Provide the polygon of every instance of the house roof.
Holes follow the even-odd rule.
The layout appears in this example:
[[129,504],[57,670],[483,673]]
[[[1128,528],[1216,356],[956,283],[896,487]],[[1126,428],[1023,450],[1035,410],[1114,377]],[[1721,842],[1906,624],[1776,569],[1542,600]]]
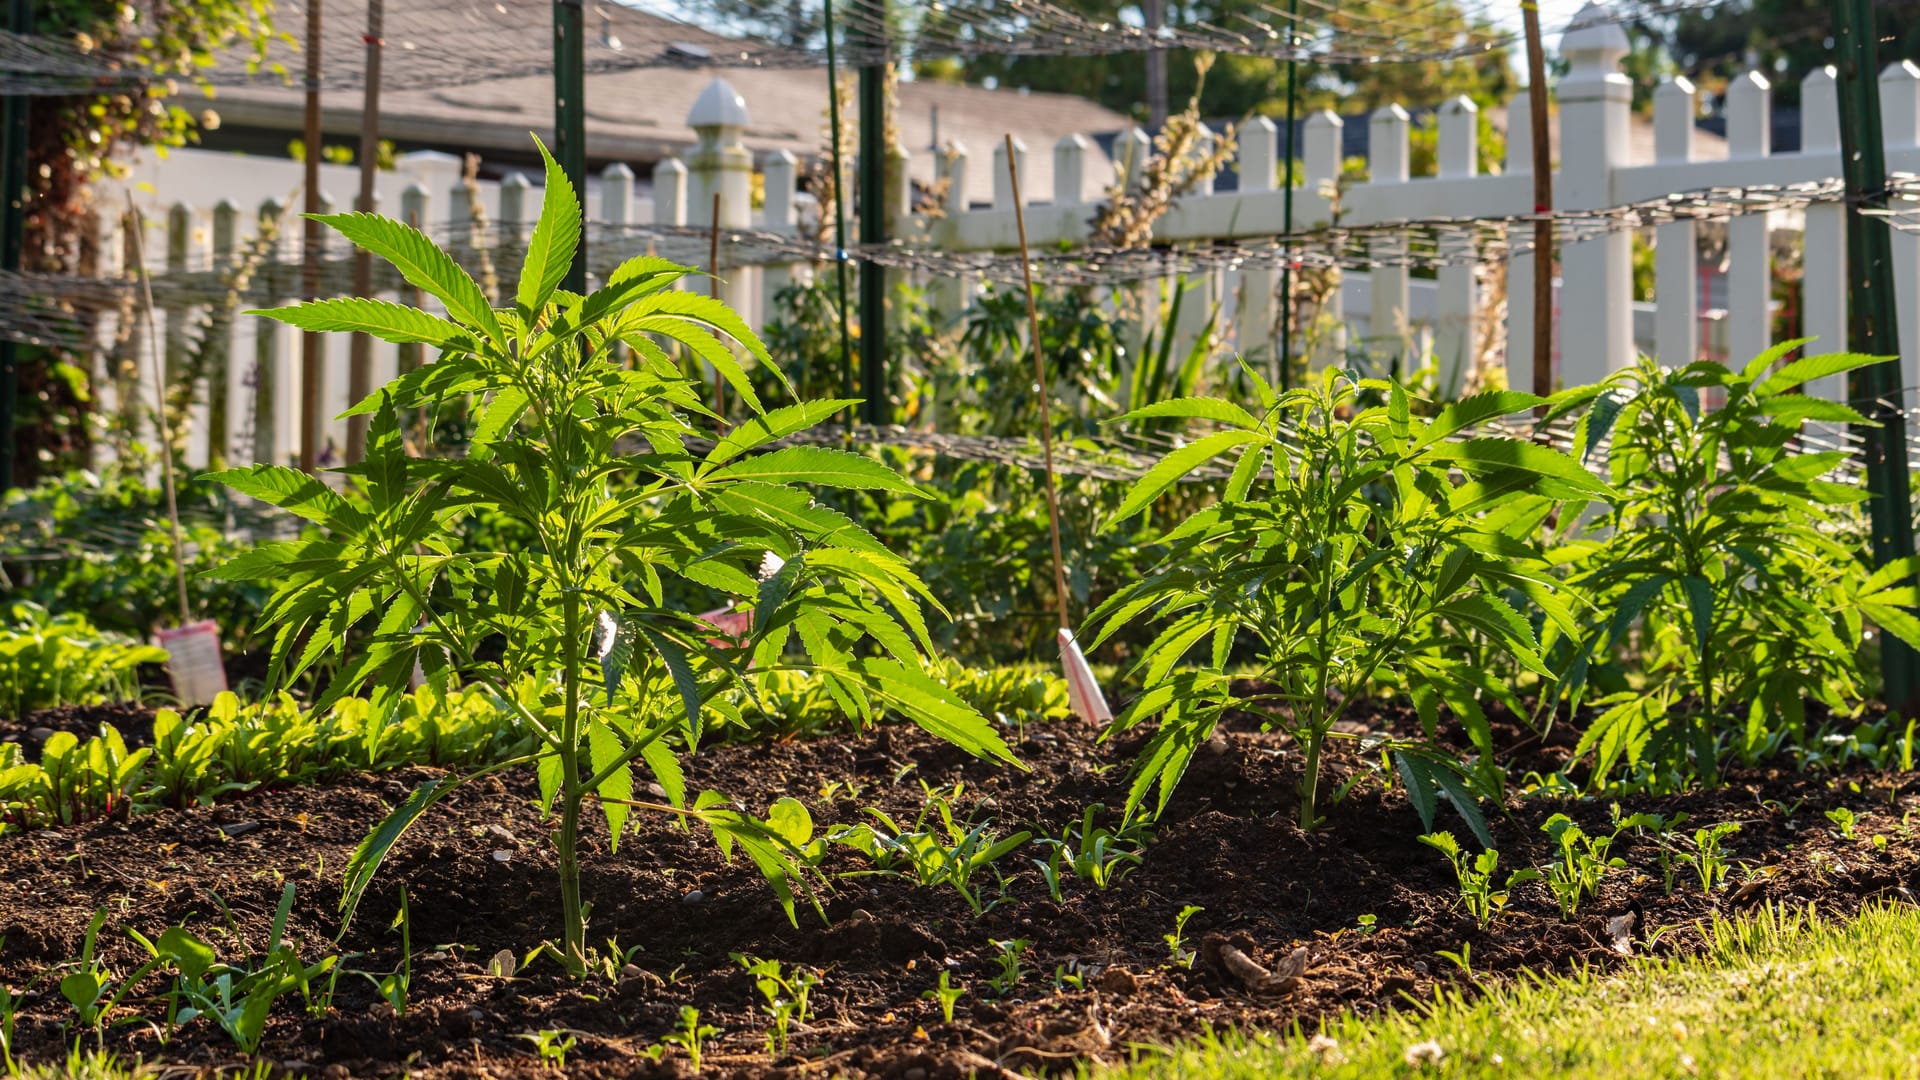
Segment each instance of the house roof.
[[[381,108],[381,135],[405,147],[476,152],[494,160],[521,161],[532,157],[530,131],[549,139],[553,129],[549,0],[387,0]],[[684,151],[696,141],[686,119],[698,96],[718,77],[724,77],[743,97],[750,119],[742,139],[754,153],[785,149],[802,158],[818,154],[826,127],[829,79],[820,68],[723,68],[684,66],[686,56],[727,51],[727,39],[614,3],[587,7],[587,152],[595,167],[619,160],[641,168]],[[992,150],[1009,130],[1029,148],[1023,186],[1038,194],[1052,191],[1052,146],[1061,136],[1122,128],[1127,118],[1082,97],[913,81],[899,84],[896,124],[912,156],[911,175],[924,182],[932,179],[935,112],[940,142],[959,141],[969,149],[967,186],[972,199],[987,199],[992,189]],[[359,132],[365,47],[361,40],[366,0],[327,0],[323,50],[322,125],[329,139],[353,139]],[[304,98],[297,85],[257,78],[222,88],[215,103],[225,129],[298,135]],[[282,2],[275,17],[283,31],[303,27],[299,4]],[[283,47],[274,56],[298,80],[303,59]],[[479,58],[471,71],[448,65],[447,54],[464,50]],[[682,66],[633,66],[671,51],[682,57]],[[842,108],[856,107],[848,94]]]

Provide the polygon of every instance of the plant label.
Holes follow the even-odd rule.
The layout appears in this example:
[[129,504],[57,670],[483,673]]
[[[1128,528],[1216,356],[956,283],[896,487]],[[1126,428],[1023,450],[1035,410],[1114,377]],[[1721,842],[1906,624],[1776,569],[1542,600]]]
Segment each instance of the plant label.
[[168,653],[168,667],[175,694],[183,706],[207,705],[228,688],[221,653],[218,625],[212,620],[203,620],[176,628],[163,628],[157,632],[157,644]]

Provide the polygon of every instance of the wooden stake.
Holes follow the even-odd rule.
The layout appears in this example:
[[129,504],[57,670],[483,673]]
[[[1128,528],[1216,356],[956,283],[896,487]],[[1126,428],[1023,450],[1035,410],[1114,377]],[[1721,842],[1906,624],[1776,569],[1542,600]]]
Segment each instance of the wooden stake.
[[[719,258],[720,235],[721,195],[717,190],[713,195],[711,207],[709,265],[711,298],[719,301],[721,288]],[[724,414],[726,409],[725,385],[721,373],[716,369],[714,383],[714,401],[720,429],[724,432],[727,426]]]
[[129,189],[126,194],[132,226],[131,234],[134,260],[139,272],[143,294],[147,344],[153,379],[157,426],[161,439],[163,486],[170,523],[180,621],[179,625],[184,628],[190,620],[183,556],[184,549],[178,511],[172,458],[174,445],[171,425],[167,415],[164,374],[159,358],[159,350],[150,278],[144,256],[144,220]]
[[[374,212],[378,156],[381,72],[383,48],[383,0],[369,0],[364,38],[366,49],[362,120],[360,139],[360,172],[356,210],[370,214]],[[372,391],[372,336],[357,332],[351,340],[348,399],[350,404],[357,404]],[[363,414],[348,418],[346,457],[347,464],[358,463],[364,456],[369,417]],[[356,247],[353,270],[353,289],[356,296],[371,299],[373,271],[371,252]]]
[[[320,88],[323,70],[321,62],[322,0],[305,0],[307,7],[305,50],[304,163],[302,288],[302,298],[309,301],[318,299],[322,288],[320,258],[323,241],[321,224],[311,216],[320,213],[320,166],[322,143]],[[318,465],[319,443],[322,436],[322,408],[324,348],[320,333],[305,330],[302,335],[302,364],[300,410],[301,449],[299,459],[302,470],[313,473]]]
[[[1553,209],[1552,180],[1545,63],[1538,7],[1534,0],[1523,0],[1522,5],[1529,78],[1528,86],[1535,213],[1546,214]],[[1534,229],[1534,287],[1533,393],[1544,396],[1553,393],[1551,345],[1552,332],[1553,227],[1550,220],[1537,220]]]
[[1030,350],[1033,356],[1042,418],[1041,423],[1045,468],[1045,488],[1048,507],[1052,558],[1060,629],[1071,631],[1061,545],[1051,425],[1051,414],[1047,375],[1041,347],[1041,334],[1031,270],[1030,259],[1013,137],[1008,132],[1005,137],[1008,169],[1020,249],[1030,327]]

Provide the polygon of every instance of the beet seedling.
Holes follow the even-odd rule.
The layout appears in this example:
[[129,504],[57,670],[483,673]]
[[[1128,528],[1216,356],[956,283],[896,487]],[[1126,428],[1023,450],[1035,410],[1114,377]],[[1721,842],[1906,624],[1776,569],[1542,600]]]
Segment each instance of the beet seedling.
[[700,1023],[700,1010],[690,1005],[682,1006],[679,1012],[679,1028],[664,1037],[662,1041],[680,1046],[687,1054],[692,1071],[697,1074],[700,1070],[705,1040],[720,1034],[720,1029],[712,1025]]
[[1185,932],[1188,923],[1193,916],[1204,911],[1203,907],[1195,905],[1185,905],[1175,919],[1173,933],[1163,935],[1163,939],[1168,946],[1171,962],[1178,967],[1190,969],[1196,958],[1197,954],[1184,947]]
[[926,991],[920,996],[924,999],[937,1001],[945,1024],[951,1025],[954,1021],[955,1009],[958,1000],[964,995],[965,991],[963,987],[953,985],[950,980],[950,972],[944,968],[940,971],[937,987]]
[[1538,879],[1540,873],[1531,869],[1522,869],[1509,874],[1502,888],[1496,891],[1493,886],[1493,878],[1498,865],[1499,851],[1490,848],[1470,857],[1461,848],[1451,833],[1442,831],[1419,837],[1421,842],[1439,851],[1447,857],[1456,874],[1462,905],[1483,929],[1503,910],[1513,889],[1519,884]]
[[787,1050],[790,1026],[796,1023],[804,1025],[810,1014],[810,992],[820,981],[818,974],[807,968],[797,965],[789,972],[784,973],[780,961],[733,953],[731,957],[753,978],[773,1024],[767,1039],[768,1053],[775,1058],[784,1056]]
[[1683,860],[1693,866],[1701,882],[1703,893],[1711,893],[1716,886],[1725,882],[1729,867],[1727,855],[1721,843],[1728,836],[1739,831],[1741,826],[1736,822],[1724,822],[1713,826],[1696,830],[1693,836],[1694,852],[1682,856]]
[[1590,837],[1565,814],[1555,813],[1543,825],[1541,829],[1550,835],[1558,856],[1545,870],[1543,876],[1555,898],[1564,920],[1571,920],[1583,901],[1597,893],[1600,880],[1609,869],[1624,867],[1624,860],[1609,855],[1615,836]]
[[[929,589],[900,558],[845,515],[816,504],[805,485],[922,494],[914,484],[875,460],[822,446],[771,446],[848,408],[852,401],[816,401],[767,410],[734,350],[765,363],[766,348],[738,315],[717,300],[672,287],[692,269],[646,255],[609,270],[602,288],[584,297],[559,288],[582,238],[582,207],[566,175],[542,146],[547,182],[512,305],[496,309],[468,272],[423,234],[393,220],[355,212],[320,219],[439,301],[447,317],[384,301],[337,297],[258,313],[308,331],[351,331],[439,350],[439,359],[402,376],[347,410],[368,419],[365,460],[347,470],[345,491],[288,468],[264,464],[217,474],[233,490],[278,506],[319,526],[313,539],[264,543],[212,571],[220,577],[273,583],[260,625],[276,631],[269,681],[290,680],[337,656],[318,708],[369,687],[372,714],[386,716],[419,669],[438,691],[454,678],[485,687],[535,740],[532,752],[420,785],[356,850],[344,877],[340,911],[347,922],[395,842],[433,805],[476,776],[532,764],[543,812],[556,813],[562,961],[575,978],[589,971],[578,852],[583,806],[598,801],[616,849],[636,808],[701,822],[728,854],[736,844],[767,877],[790,919],[809,872],[777,825],[749,817],[712,792],[689,799],[680,756],[694,752],[730,693],[797,669],[823,679],[842,708],[867,721],[891,710],[977,756],[1015,760],[991,724],[927,674]],[[466,454],[415,456],[400,437],[400,414],[469,402],[474,423]],[[714,436],[705,383],[663,348],[663,341],[717,372],[744,417],[697,455],[689,445]],[[511,524],[523,539],[500,550],[471,550],[460,527],[476,515]],[[682,597],[717,594],[744,630],[724,642]],[[665,798],[641,800],[635,769],[650,771]]]

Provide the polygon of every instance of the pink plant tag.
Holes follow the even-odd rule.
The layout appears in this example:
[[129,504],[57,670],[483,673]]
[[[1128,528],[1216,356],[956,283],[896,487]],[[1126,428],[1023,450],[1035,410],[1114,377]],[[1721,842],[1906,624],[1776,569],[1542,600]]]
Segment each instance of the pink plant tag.
[[[740,647],[751,634],[754,618],[754,609],[749,607],[739,612],[724,608],[701,613],[698,617],[720,631],[725,637],[708,639],[708,644],[718,648]],[[783,569],[785,563],[782,558],[770,551],[764,551],[757,576],[760,582],[764,582]]]
[[169,654],[168,667],[175,694],[183,706],[207,705],[228,688],[222,659],[218,626],[213,620],[203,620],[182,627],[160,629],[156,635],[159,646]]
[[708,644],[721,648],[740,647],[750,635],[752,630],[754,615],[752,608],[741,611],[734,611],[724,608],[701,613],[698,617],[718,630],[725,637],[708,639]]

